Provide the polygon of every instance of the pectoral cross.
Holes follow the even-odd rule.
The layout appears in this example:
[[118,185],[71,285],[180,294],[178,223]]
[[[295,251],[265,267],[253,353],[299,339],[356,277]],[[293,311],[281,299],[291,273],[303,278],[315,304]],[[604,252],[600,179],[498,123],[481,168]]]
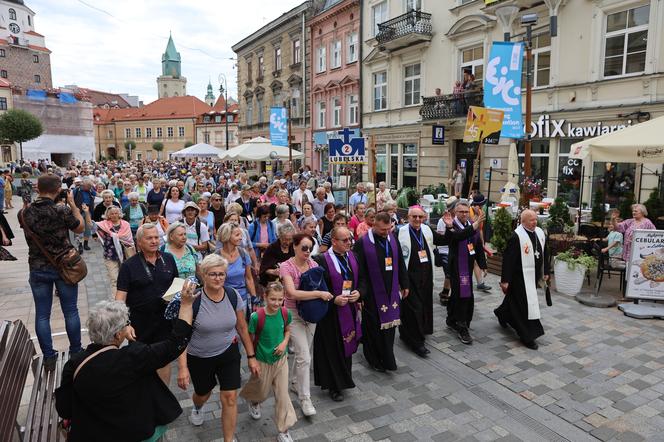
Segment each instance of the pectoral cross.
[[539,259],[540,258],[540,254],[538,250],[536,250],[534,254],[536,259]]
[[382,305],[381,308],[381,309],[383,312],[384,314],[388,309],[389,308],[385,305]]

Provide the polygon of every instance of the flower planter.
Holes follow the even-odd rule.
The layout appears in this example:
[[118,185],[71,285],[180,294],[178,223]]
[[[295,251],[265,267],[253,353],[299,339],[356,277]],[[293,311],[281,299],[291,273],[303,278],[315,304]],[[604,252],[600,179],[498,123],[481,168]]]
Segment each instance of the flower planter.
[[502,255],[496,252],[491,256],[486,256],[487,262],[487,269],[489,273],[496,275],[501,276],[502,272],[502,262],[503,258]]
[[555,259],[554,262],[554,269],[556,286],[556,290],[561,293],[569,295],[575,295],[580,293],[587,270],[588,271],[587,267],[577,263],[572,270],[566,262]]

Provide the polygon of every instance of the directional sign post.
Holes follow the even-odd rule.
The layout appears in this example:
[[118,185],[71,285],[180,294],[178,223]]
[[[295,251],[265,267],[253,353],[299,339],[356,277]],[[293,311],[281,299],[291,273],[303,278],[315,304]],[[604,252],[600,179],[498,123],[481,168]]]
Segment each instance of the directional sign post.
[[329,139],[329,164],[367,164],[366,155],[365,142],[364,138],[349,138],[353,133],[350,129],[346,128],[344,130],[337,132],[344,137],[341,139]]

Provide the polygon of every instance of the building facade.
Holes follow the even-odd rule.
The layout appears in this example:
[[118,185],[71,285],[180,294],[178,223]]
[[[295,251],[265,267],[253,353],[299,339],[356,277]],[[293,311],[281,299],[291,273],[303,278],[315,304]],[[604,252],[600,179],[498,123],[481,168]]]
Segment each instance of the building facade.
[[360,136],[360,44],[360,0],[327,0],[321,12],[311,18],[308,23],[311,48],[310,52],[311,56],[309,63],[312,68],[310,101],[312,108],[312,140],[313,152],[309,163],[312,169],[328,170],[328,146],[329,138],[340,138],[339,131],[344,128],[351,128],[356,136]]
[[[121,157],[142,160],[148,160],[162,158],[167,158],[169,154],[184,148],[186,143],[196,143],[196,122],[199,117],[213,109],[198,98],[190,96],[179,96],[159,99],[149,104],[139,108],[113,109],[94,109],[95,141],[97,152],[100,157],[117,158]],[[152,148],[156,142],[163,143],[164,147],[160,154]],[[124,147],[130,142],[135,143],[135,147],[130,149]]]
[[[210,111],[198,116],[196,124],[196,143],[206,143],[222,149],[236,147],[239,143],[238,130],[239,124],[238,120],[239,114],[239,105],[229,103],[228,108],[228,124],[226,124],[226,108],[223,96],[220,96]],[[228,146],[226,146],[226,131],[228,128]]]
[[[10,82],[6,80],[0,79],[0,115],[13,107],[13,99]],[[0,139],[0,161],[3,163],[7,163],[11,162],[13,158],[16,158],[16,154],[14,145],[5,143]]]
[[181,75],[181,58],[180,54],[176,49],[171,35],[169,38],[165,52],[162,55],[162,75],[157,78],[158,97],[163,98],[183,96],[187,95],[186,87],[187,79]]
[[237,57],[237,82],[240,124],[239,128],[241,141],[245,141],[258,136],[269,138],[269,126],[270,108],[286,106],[289,110],[291,119],[291,147],[305,153],[305,163],[310,164],[313,155],[310,142],[311,134],[310,122],[309,83],[310,73],[308,35],[306,31],[306,22],[313,13],[318,2],[307,0],[237,43],[232,48]]
[[[473,172],[478,147],[462,142],[466,110],[469,105],[482,105],[482,84],[492,41],[503,41],[505,33],[510,33],[512,41],[524,41],[525,31],[519,17],[536,12],[538,19],[532,30],[533,64],[533,139],[531,164],[534,177],[543,180],[548,196],[562,195],[573,204],[578,203],[582,163],[568,159],[570,146],[575,142],[664,114],[664,7],[658,1],[638,0],[563,1],[503,0],[486,5],[481,1],[429,0],[369,0],[364,2],[363,129],[377,147],[377,176],[397,188],[407,185],[424,186],[448,181],[457,163],[466,167],[466,190],[473,174],[485,194],[489,185],[487,172],[492,165],[492,199],[499,199],[498,191],[506,181],[509,140],[503,138],[498,146],[486,146],[478,170]],[[602,185],[607,191],[607,199],[611,204],[642,181],[642,200],[658,180],[653,171],[661,169],[658,165],[646,165],[643,172],[634,164],[586,164],[583,201],[588,202],[592,191]],[[463,80],[464,69],[472,72],[476,79],[475,86],[463,94],[454,94],[455,83]],[[433,125],[444,128],[443,144],[433,144]],[[558,32],[551,33],[550,17],[556,15]],[[520,169],[523,170],[523,143],[519,142]]]
[[0,78],[10,81],[12,86],[24,89],[47,89],[53,87],[51,73],[50,50],[46,48],[44,36],[36,32],[34,20],[35,12],[25,5],[23,0],[0,0]]

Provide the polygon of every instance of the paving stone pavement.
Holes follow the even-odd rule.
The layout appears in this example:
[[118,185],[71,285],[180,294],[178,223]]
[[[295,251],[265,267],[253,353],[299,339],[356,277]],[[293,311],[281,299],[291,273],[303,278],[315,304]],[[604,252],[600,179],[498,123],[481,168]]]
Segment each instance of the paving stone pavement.
[[[395,373],[381,374],[369,370],[360,352],[354,356],[353,373],[357,388],[345,392],[346,400],[340,403],[334,402],[316,387],[312,387],[312,399],[318,413],[312,418],[303,417],[296,399],[292,396],[299,420],[291,432],[293,439],[315,441],[493,441],[582,441],[591,440],[614,441],[664,440],[664,344],[663,340],[664,322],[656,320],[638,320],[626,317],[616,309],[596,309],[580,305],[570,297],[554,294],[554,306],[541,308],[546,335],[539,339],[540,350],[534,351],[523,348],[511,331],[500,328],[492,312],[501,299],[496,276],[489,276],[487,282],[495,288],[489,293],[476,293],[476,310],[470,333],[476,338],[473,346],[465,346],[445,328],[443,306],[434,305],[435,333],[427,341],[432,354],[426,359],[419,358],[404,348],[399,339],[395,344],[399,368]],[[174,372],[171,386],[184,410],[165,435],[166,441],[220,441],[220,405],[216,394],[205,407],[206,419],[201,427],[192,427],[186,420],[192,406],[190,393],[177,389]],[[263,405],[263,419],[254,422],[249,416],[246,405],[240,399],[237,432],[239,441],[276,440],[276,430],[272,421],[273,398]],[[80,293],[89,306],[111,295],[99,244],[93,243],[93,251],[84,254],[91,271]],[[26,300],[25,285],[19,288],[17,263],[11,269],[12,285],[1,284],[0,305],[16,317],[26,318],[33,313]],[[0,266],[0,280],[6,281],[8,266]],[[441,289],[441,274],[437,274],[435,293]],[[28,326],[33,333],[33,322]]]

